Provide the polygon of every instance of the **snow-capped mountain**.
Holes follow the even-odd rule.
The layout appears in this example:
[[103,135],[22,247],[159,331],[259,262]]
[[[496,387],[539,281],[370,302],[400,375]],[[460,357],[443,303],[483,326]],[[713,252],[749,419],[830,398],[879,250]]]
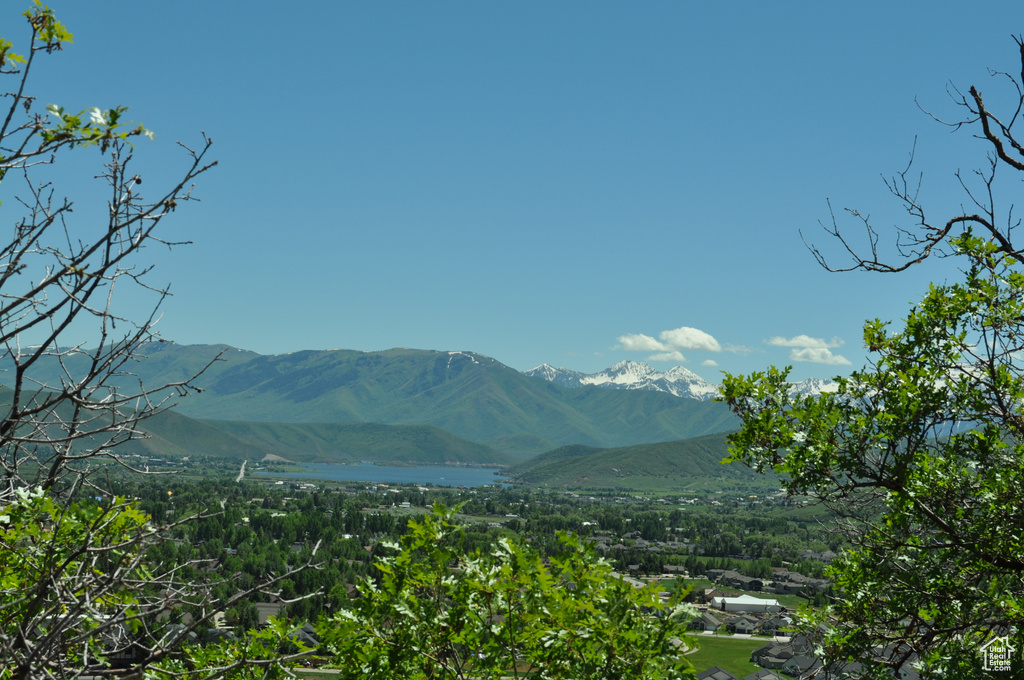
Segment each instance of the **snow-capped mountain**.
[[528,375],[542,378],[566,387],[578,387],[589,385],[612,389],[631,389],[650,390],[667,392],[677,396],[706,401],[718,394],[718,388],[685,368],[678,366],[661,373],[645,363],[632,361],[624,361],[597,373],[586,374],[545,364],[524,372]]
[[816,378],[809,378],[802,381],[791,383],[790,394],[799,394],[808,396],[812,396],[828,392],[833,392],[837,390],[838,384],[832,380],[824,380]]
[[557,368],[545,363],[532,369],[525,371],[524,374],[534,377],[539,377],[559,385],[569,387],[577,387],[582,385],[582,379],[586,377],[586,374],[563,368]]
[[[612,389],[635,389],[667,392],[676,396],[704,401],[711,400],[719,394],[719,386],[708,382],[688,369],[678,366],[661,373],[644,362],[624,361],[597,373],[587,374],[567,369],[554,367],[546,363],[524,372],[527,375],[541,378],[565,387],[579,387],[590,385]],[[792,392],[809,395],[835,390],[835,382],[813,378],[793,384]]]

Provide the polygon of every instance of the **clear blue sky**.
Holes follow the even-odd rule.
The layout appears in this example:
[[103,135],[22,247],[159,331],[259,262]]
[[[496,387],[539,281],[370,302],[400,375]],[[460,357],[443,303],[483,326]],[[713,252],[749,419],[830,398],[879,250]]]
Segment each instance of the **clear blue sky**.
[[[864,363],[860,326],[867,317],[899,318],[931,281],[957,276],[948,260],[901,275],[829,274],[817,267],[798,231],[834,252],[816,222],[829,216],[826,201],[869,211],[881,227],[906,221],[880,180],[903,167],[917,135],[917,168],[924,172],[923,198],[940,218],[959,203],[953,172],[980,166],[985,148],[929,120],[914,101],[943,116],[959,115],[945,94],[948,83],[999,91],[986,69],[1020,69],[1011,33],[1024,31],[1022,3],[904,2],[644,2],[59,2],[52,5],[76,37],[73,46],[40,62],[34,95],[72,110],[123,104],[158,136],[136,150],[147,190],[155,190],[186,161],[174,142],[197,144],[204,130],[220,163],[196,188],[202,202],[178,210],[167,235],[195,242],[170,253],[153,250],[154,282],[173,284],[161,327],[164,337],[183,343],[225,343],[263,353],[329,348],[377,350],[396,346],[481,352],[520,370],[545,362],[591,373],[624,359],[648,360],[662,370],[678,363],[708,378],[793,362],[795,378],[828,377]],[[9,5],[0,32],[20,42],[25,33]]]

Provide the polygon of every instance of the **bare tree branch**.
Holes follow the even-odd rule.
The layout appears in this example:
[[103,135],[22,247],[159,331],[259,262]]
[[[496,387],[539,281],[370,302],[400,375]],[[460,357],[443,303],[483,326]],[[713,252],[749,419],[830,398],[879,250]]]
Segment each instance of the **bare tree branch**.
[[[27,54],[19,69],[12,53],[0,65],[0,78],[13,82],[0,97],[7,109],[0,116],[0,180],[18,188],[9,205],[20,210],[0,244],[0,552],[0,677],[29,680],[70,679],[84,676],[135,677],[160,669],[168,678],[179,677],[176,656],[192,632],[207,626],[216,612],[270,591],[301,570],[316,568],[312,559],[216,603],[209,586],[184,576],[196,564],[152,565],[146,552],[184,526],[210,516],[202,513],[159,527],[124,498],[100,503],[89,497],[95,474],[110,463],[136,469],[119,455],[119,446],[145,436],[143,423],[194,391],[197,375],[157,385],[143,384],[134,368],[159,336],[155,325],[170,288],[152,282],[146,248],[183,244],[165,234],[163,221],[180,206],[196,201],[194,183],[217,163],[207,159],[212,142],[204,133],[198,146],[179,145],[187,160],[177,181],[156,190],[134,168],[132,142],[152,135],[142,125],[123,121],[124,108],[84,110],[76,114],[52,105],[37,113],[27,89],[36,55],[57,51],[70,36],[48,8],[38,5],[27,13],[30,29]],[[82,147],[99,156],[94,178],[107,203],[99,214],[76,213],[74,201],[37,175],[38,168],[57,163],[69,149]],[[278,664],[299,655],[253,657],[244,650],[188,678],[213,678],[243,667]],[[130,287],[148,295],[153,307],[141,315],[120,313],[116,299]],[[180,629],[168,629],[167,614],[183,606],[192,606],[199,614]],[[132,663],[119,668],[103,660],[130,652]]]
[[[988,142],[992,155],[987,167],[977,170],[976,174],[985,190],[985,196],[977,195],[959,171],[954,175],[980,213],[965,212],[937,224],[929,220],[919,199],[921,176],[911,183],[908,179],[915,157],[916,139],[907,166],[893,177],[884,179],[887,188],[901,202],[913,221],[912,227],[895,227],[897,259],[884,254],[879,250],[879,232],[868,216],[855,209],[845,209],[865,233],[866,247],[854,245],[829,202],[830,222],[821,224],[823,231],[838,242],[848,264],[833,265],[818,246],[804,238],[804,243],[821,266],[833,272],[858,270],[891,273],[903,271],[935,255],[948,256],[949,239],[975,226],[996,244],[1000,251],[1024,264],[1024,251],[1013,243],[1012,229],[1015,224],[1012,204],[1005,207],[1005,219],[999,217],[991,189],[998,169],[1002,164],[1016,171],[1024,171],[1024,142],[1016,138],[1014,127],[1024,109],[1024,39],[1015,35],[1021,67],[1019,76],[999,71],[990,71],[990,75],[1010,83],[1016,102],[1006,123],[989,110],[979,89],[972,85],[966,95],[952,85],[947,88],[953,103],[967,114],[958,120],[946,120],[922,108],[932,119],[955,130],[965,127],[980,126],[979,138]],[[998,225],[1005,221],[1005,229]]]

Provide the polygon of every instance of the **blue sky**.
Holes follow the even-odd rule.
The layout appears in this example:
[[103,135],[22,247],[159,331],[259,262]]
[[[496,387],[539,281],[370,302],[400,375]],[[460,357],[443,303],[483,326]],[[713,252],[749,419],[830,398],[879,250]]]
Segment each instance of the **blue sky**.
[[[224,343],[264,353],[330,348],[373,350],[400,347],[481,352],[520,370],[546,363],[592,373],[623,359],[648,360],[660,370],[679,363],[708,379],[792,362],[796,379],[833,376],[865,362],[860,333],[865,318],[898,319],[931,281],[957,277],[953,261],[936,262],[900,275],[830,274],[819,268],[801,241],[800,230],[828,252],[837,252],[817,225],[833,206],[862,208],[883,228],[908,222],[880,179],[903,168],[917,137],[917,169],[925,173],[922,198],[940,219],[960,203],[953,172],[980,167],[986,151],[963,130],[953,135],[918,108],[956,118],[945,88],[975,84],[994,98],[1001,88],[985,69],[1019,69],[1012,33],[1024,31],[1024,5],[1006,2],[971,8],[961,2],[745,3],[177,2],[51,3],[76,37],[73,46],[38,63],[33,95],[73,110],[122,104],[158,136],[136,149],[145,189],[155,190],[185,165],[176,141],[196,145],[205,130],[220,164],[197,185],[198,202],[178,211],[166,234],[194,243],[169,253],[153,249],[154,283],[172,283],[160,331],[180,343]],[[17,42],[25,36],[10,15],[0,31]],[[70,181],[75,192],[96,186]]]

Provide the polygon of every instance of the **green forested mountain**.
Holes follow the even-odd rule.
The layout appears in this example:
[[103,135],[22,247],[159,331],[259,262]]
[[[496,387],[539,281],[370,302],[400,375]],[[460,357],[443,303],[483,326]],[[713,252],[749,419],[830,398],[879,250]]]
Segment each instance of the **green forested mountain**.
[[[213,361],[197,382],[204,392],[178,401],[177,412],[199,419],[288,423],[379,423],[409,425],[433,425],[468,440],[517,454],[532,454],[570,443],[607,447],[676,440],[730,429],[736,423],[723,404],[690,400],[655,391],[611,391],[593,387],[564,388],[540,378],[529,377],[493,359],[473,353],[401,349],[372,352],[348,350],[305,351],[269,357],[224,346],[156,343],[145,347],[146,358],[130,367],[139,377],[125,377],[126,385],[141,378],[146,385],[182,380]],[[32,374],[41,381],[58,379],[61,367],[40,362]],[[73,374],[74,362],[64,364]]]
[[174,457],[195,454],[253,460],[259,460],[270,453],[297,462],[353,463],[358,462],[394,463],[506,465],[517,462],[515,458],[492,448],[459,438],[434,426],[397,426],[374,423],[265,423],[234,421],[204,421],[192,419],[172,411],[167,411],[145,421],[141,427],[150,438],[129,442],[122,451]]
[[195,420],[171,411],[166,411],[144,420],[139,428],[146,433],[147,438],[130,441],[120,447],[120,452],[141,453],[161,457],[178,457],[196,454],[251,460],[259,460],[268,454],[281,455],[278,451],[255,442],[244,440],[203,421]]
[[583,446],[566,446],[539,455],[511,469],[510,475],[513,479],[531,486],[595,489],[646,490],[654,491],[675,490],[712,490],[716,487],[723,489],[736,485],[748,486],[756,485],[775,490],[779,486],[773,477],[761,475],[743,465],[724,465],[720,463],[727,454],[726,434],[719,433],[685,440],[607,449]]
[[377,423],[262,423],[238,421],[206,421],[209,425],[256,447],[271,450],[278,455],[300,462],[361,462],[396,463],[509,465],[518,462],[515,457],[487,446],[461,439],[435,426],[427,425],[388,425]]

